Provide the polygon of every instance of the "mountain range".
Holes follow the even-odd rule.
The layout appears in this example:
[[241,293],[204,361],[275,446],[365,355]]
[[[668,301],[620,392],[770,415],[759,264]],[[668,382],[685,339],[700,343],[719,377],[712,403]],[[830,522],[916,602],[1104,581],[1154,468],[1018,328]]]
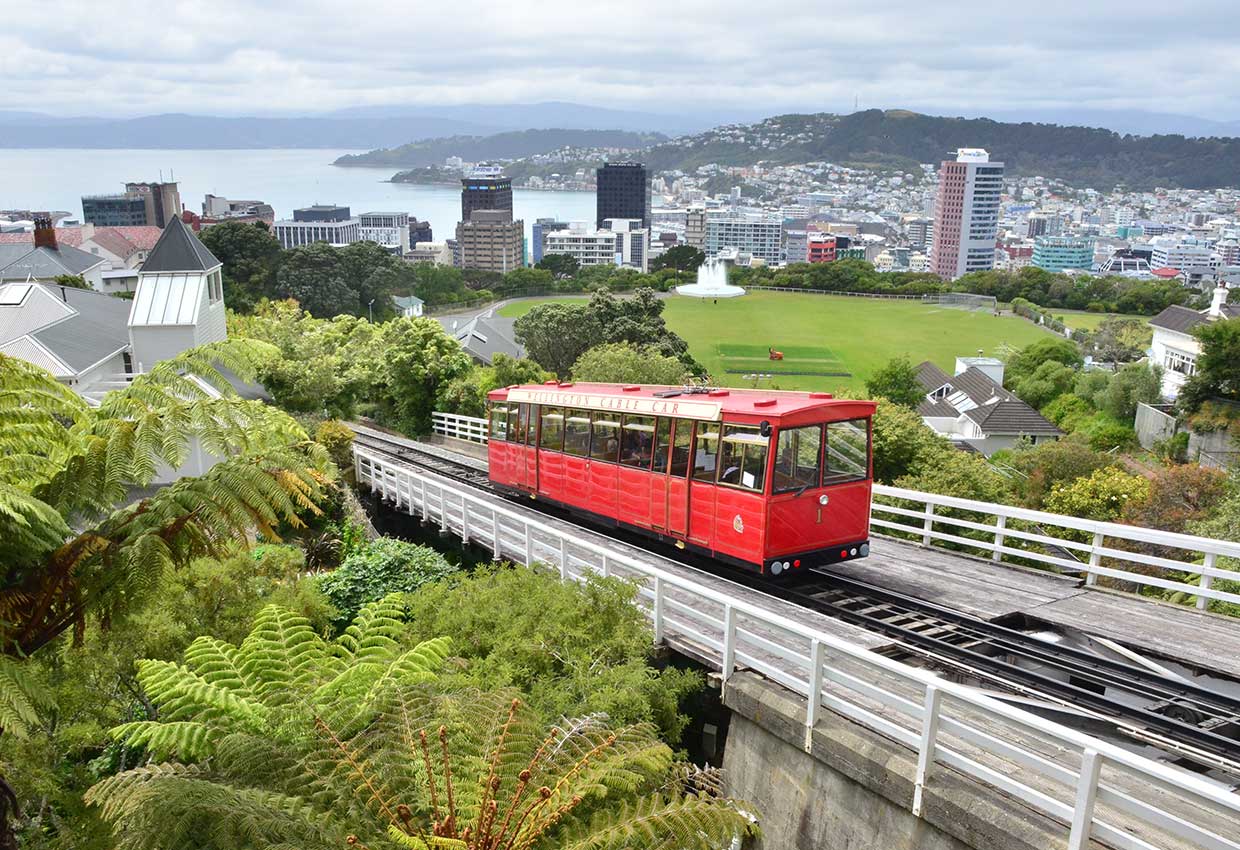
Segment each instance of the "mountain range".
[[[688,106],[670,111],[621,109],[562,102],[520,104],[472,104],[361,106],[308,115],[275,113],[244,116],[217,116],[174,113],[121,118],[93,116],[56,116],[30,111],[0,110],[0,148],[218,148],[350,148],[364,150],[397,147],[412,142],[451,136],[487,136],[509,131],[550,128],[586,130],[622,130],[673,136],[696,133],[718,125],[757,122],[775,110],[762,110],[745,105],[727,108]],[[1240,135],[1240,122],[1133,110],[1079,109],[988,110],[983,116],[1004,121],[1106,128],[1118,133],[1138,135],[1175,134],[1193,137]],[[922,108],[919,112],[932,114],[940,110]],[[974,111],[969,117],[984,117]]]

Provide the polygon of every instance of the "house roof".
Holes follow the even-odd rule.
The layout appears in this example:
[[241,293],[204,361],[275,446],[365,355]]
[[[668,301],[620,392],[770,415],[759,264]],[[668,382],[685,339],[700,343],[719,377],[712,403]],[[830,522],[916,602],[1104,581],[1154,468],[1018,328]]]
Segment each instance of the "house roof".
[[404,309],[417,306],[424,305],[424,301],[416,296],[411,295],[407,296],[399,296],[393,297],[393,301],[399,308]]
[[28,278],[39,280],[49,280],[59,275],[78,275],[103,263],[103,259],[71,246],[61,246],[56,249],[45,247],[35,247],[30,244],[7,244],[0,247],[0,280],[24,280]]
[[[54,229],[58,245],[76,247],[83,243],[83,229],[80,225],[72,227],[58,227]],[[33,245],[33,231],[20,231],[8,233],[0,233],[0,244],[20,244]]]
[[1023,401],[1002,401],[977,407],[967,411],[963,414],[972,420],[988,435],[1048,435],[1057,436],[1063,433],[1060,429]]
[[1182,333],[1190,333],[1193,327],[1208,321],[1207,316],[1201,312],[1179,305],[1171,305],[1149,320],[1150,325],[1161,328]]
[[[127,301],[95,291],[35,283],[33,290],[18,304],[0,307],[0,315],[9,331],[0,342],[0,347],[7,353],[27,359],[53,371],[59,377],[73,377],[110,356],[127,348],[129,344],[127,325],[129,306]],[[4,290],[24,285],[11,282],[0,288]],[[2,315],[10,310],[15,312],[7,316]]]
[[515,320],[507,317],[479,315],[467,320],[455,319],[447,317],[437,319],[451,337],[452,335],[471,356],[489,366],[496,354],[502,353],[518,359],[524,355],[524,348],[514,340],[513,327]]
[[128,226],[126,227],[109,227],[97,228],[95,234],[90,240],[116,256],[126,259],[140,251],[151,251],[163,232],[156,226]]
[[1169,279],[1177,277],[1181,274],[1181,270],[1170,267],[1159,267],[1161,268],[1152,269],[1151,274],[1158,277]]
[[142,272],[184,272],[207,271],[222,265],[180,218],[173,218],[168,223],[143,264]]
[[[928,395],[948,384],[952,390],[940,399],[924,398],[916,410],[921,417],[954,418],[964,415],[977,424],[986,435],[1061,435],[1062,431],[1033,408],[997,383],[981,370],[973,366],[952,377],[928,360],[917,366],[916,379]],[[972,403],[964,409],[958,408],[951,399],[964,406],[964,402],[957,396],[961,393]]]

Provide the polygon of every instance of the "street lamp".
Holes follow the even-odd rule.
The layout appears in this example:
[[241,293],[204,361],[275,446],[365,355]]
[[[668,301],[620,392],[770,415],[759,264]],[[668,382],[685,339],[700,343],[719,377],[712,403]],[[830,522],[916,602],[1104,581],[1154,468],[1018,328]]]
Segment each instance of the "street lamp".
[[371,299],[368,304],[369,320],[373,325],[373,306],[375,299]]

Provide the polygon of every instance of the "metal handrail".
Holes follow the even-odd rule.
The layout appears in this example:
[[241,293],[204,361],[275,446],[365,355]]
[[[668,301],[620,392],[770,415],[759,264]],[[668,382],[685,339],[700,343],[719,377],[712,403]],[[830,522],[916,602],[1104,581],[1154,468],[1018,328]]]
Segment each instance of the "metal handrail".
[[[955,549],[975,550],[995,561],[1030,561],[1065,572],[1084,574],[1087,586],[1095,586],[1101,577],[1140,586],[1195,595],[1197,609],[1205,609],[1210,600],[1240,603],[1240,594],[1214,588],[1214,579],[1240,581],[1240,572],[1218,566],[1218,558],[1240,559],[1240,543],[1119,523],[1098,521],[999,504],[874,484],[871,522],[872,532],[911,535],[925,547],[949,545]],[[435,433],[484,444],[488,440],[487,419],[435,412]],[[1143,544],[1188,553],[1186,558],[1164,557],[1118,548],[1128,543]],[[937,509],[960,511],[989,518],[984,522],[941,514]],[[1090,542],[1086,544],[1067,535],[1048,533],[1046,529],[1060,529],[1086,536]],[[1015,541],[1037,544],[1047,551],[1010,545]],[[1196,585],[1180,579],[1179,573],[1199,576]],[[1126,567],[1133,566],[1159,571],[1155,576]],[[892,500],[914,504],[912,508],[888,504]],[[962,535],[961,530],[973,532],[974,536]],[[1078,560],[1076,552],[1088,559]]]
[[[1147,850],[1161,846],[1103,818],[1098,804],[1139,820],[1150,833],[1163,832],[1201,847],[1240,850],[1240,843],[1155,802],[1138,799],[1102,777],[1103,766],[1135,775],[1140,787],[1168,793],[1236,822],[1229,836],[1240,835],[1240,796],[1185,771],[1139,755],[993,699],[971,687],[938,678],[930,672],[903,664],[747,601],[748,590],[736,584],[733,593],[723,593],[637,557],[589,541],[580,531],[556,526],[503,505],[470,488],[354,444],[356,479],[401,508],[477,544],[490,546],[495,558],[557,566],[562,578],[582,579],[586,573],[573,570],[573,563],[603,575],[617,574],[638,580],[656,642],[667,639],[709,654],[726,680],[744,665],[808,699],[804,745],[810,750],[813,730],[824,707],[908,746],[918,754],[912,812],[921,816],[924,796],[936,770],[945,765],[1014,796],[1027,806],[1069,824],[1069,850],[1085,849],[1091,837],[1119,848]],[[997,770],[969,752],[971,745],[1006,756],[1047,781],[1065,787],[1073,802],[1064,802],[1007,770]],[[1077,755],[1067,764],[1049,759],[1032,736],[1049,737],[1053,745]],[[919,697],[914,700],[881,683],[890,680]],[[875,699],[886,706],[879,713],[869,703]],[[849,691],[866,696],[866,701],[848,697]]]

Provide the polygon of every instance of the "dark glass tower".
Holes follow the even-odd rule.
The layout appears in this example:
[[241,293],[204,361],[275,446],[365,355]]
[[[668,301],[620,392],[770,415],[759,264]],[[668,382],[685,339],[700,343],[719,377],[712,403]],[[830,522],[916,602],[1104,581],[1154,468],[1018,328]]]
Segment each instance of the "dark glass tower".
[[632,162],[608,163],[596,170],[597,189],[596,227],[603,227],[606,219],[640,219],[643,227],[649,228],[651,223],[651,186],[649,172],[643,164]]
[[471,215],[474,210],[495,210],[508,211],[510,220],[513,207],[511,178],[503,176],[479,176],[462,178],[462,209],[461,222],[471,221]]

